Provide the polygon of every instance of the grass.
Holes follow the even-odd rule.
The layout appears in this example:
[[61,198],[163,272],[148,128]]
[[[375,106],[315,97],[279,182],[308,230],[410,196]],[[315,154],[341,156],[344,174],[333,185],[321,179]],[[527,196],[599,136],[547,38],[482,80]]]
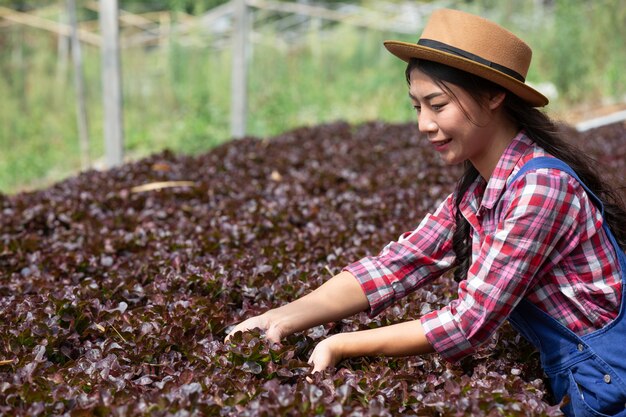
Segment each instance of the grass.
[[[249,70],[248,133],[260,137],[275,135],[295,127],[336,120],[358,123],[375,119],[393,122],[412,120],[414,114],[405,96],[404,65],[381,47],[382,40],[392,38],[414,41],[411,37],[394,35],[337,25],[332,31],[310,33],[295,47],[281,49],[277,34],[268,29],[256,28],[263,42],[254,43]],[[161,48],[136,48],[123,50],[123,73],[125,152],[132,160],[167,148],[182,153],[203,152],[230,138],[230,50],[211,49],[211,39],[199,38],[190,46],[173,36]],[[45,186],[81,170],[70,63],[59,58],[57,42],[49,33],[20,26],[5,26],[0,31],[0,87],[3,105],[0,115],[0,192],[10,193]],[[529,80],[533,82],[551,81],[558,87],[559,97],[552,102],[548,110],[557,114],[581,103],[597,103],[601,100],[621,100],[626,91],[622,70],[626,63],[626,53],[621,42],[626,38],[625,13],[618,0],[605,0],[591,3],[580,0],[557,0],[553,14],[535,17],[529,1],[515,3],[518,9],[497,7],[484,0],[474,2],[472,11],[482,8],[490,11],[489,17],[502,22],[532,45],[535,52]],[[102,109],[100,92],[99,51],[86,45],[83,49],[87,90],[91,160],[102,160]],[[585,27],[585,32],[571,29]]]

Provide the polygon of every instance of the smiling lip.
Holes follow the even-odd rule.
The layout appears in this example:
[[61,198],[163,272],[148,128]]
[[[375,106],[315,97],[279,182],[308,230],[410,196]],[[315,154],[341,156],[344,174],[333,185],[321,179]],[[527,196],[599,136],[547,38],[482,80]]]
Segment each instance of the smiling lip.
[[446,140],[431,141],[431,144],[437,149],[441,149],[446,145],[452,141],[452,139],[444,139]]

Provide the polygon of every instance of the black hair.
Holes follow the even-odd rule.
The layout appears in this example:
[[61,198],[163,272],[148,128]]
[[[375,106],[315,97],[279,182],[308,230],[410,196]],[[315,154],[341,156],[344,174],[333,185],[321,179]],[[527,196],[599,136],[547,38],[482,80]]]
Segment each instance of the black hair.
[[[508,116],[515,121],[520,129],[524,129],[527,136],[550,154],[567,163],[594,194],[601,200],[604,206],[604,217],[622,250],[626,249],[626,209],[619,193],[606,182],[602,178],[594,167],[601,165],[582,151],[566,141],[563,137],[563,130],[544,113],[514,94],[507,92],[503,104],[503,108]],[[478,104],[483,105],[490,93],[506,90],[492,82],[464,71],[431,61],[413,59],[409,61],[405,74],[407,80],[410,84],[410,74],[413,69],[418,69],[427,75],[441,88],[454,99],[457,99],[447,84],[453,84],[465,90]],[[454,272],[454,278],[457,282],[466,278],[471,262],[471,250],[470,225],[459,210],[459,204],[470,186],[480,174],[470,162],[466,161],[464,174],[459,180],[455,198],[455,218],[456,226],[453,236],[453,247],[456,257],[456,268]],[[472,121],[466,111],[460,106],[470,121]]]

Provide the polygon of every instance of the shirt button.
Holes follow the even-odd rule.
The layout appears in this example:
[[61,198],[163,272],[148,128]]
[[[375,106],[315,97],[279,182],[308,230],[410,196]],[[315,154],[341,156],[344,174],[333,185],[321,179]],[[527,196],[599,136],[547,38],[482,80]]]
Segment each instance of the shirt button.
[[611,376],[609,374],[605,374],[604,377],[604,382],[608,384],[611,382]]
[[584,349],[584,348],[583,344],[579,343],[581,344],[578,344],[577,349],[578,347],[578,351],[582,352]]
[[392,287],[395,292],[401,292],[403,288],[401,283],[397,281],[393,283],[392,282]]

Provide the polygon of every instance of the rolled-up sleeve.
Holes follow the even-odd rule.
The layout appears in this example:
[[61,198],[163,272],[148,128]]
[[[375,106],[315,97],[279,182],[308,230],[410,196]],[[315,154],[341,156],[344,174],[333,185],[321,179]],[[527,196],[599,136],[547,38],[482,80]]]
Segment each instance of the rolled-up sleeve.
[[581,204],[580,198],[584,193],[578,184],[566,174],[547,175],[543,174],[529,173],[508,191],[509,195],[503,198],[503,210],[494,232],[484,237],[478,253],[469,269],[467,278],[458,285],[458,297],[444,308],[430,312],[421,318],[426,337],[438,353],[448,361],[455,362],[466,356],[475,352],[476,348],[488,340],[495,331],[506,319],[537,278],[559,263],[579,242],[578,224]]
[[434,213],[427,215],[416,229],[401,236],[398,241],[389,243],[377,256],[366,257],[348,266],[344,269],[356,277],[369,301],[370,309],[370,316],[375,316],[397,300],[414,291],[425,283],[439,276],[452,267],[455,258],[452,246],[452,236],[455,225],[452,208],[454,203],[453,196],[451,195],[443,201]]

